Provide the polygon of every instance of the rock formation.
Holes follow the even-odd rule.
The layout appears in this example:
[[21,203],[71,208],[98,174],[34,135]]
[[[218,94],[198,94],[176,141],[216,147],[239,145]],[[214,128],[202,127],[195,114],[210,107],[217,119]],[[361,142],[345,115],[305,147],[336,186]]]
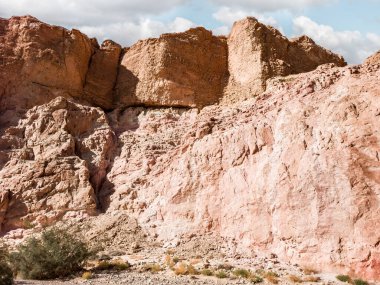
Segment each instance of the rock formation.
[[233,26],[230,36],[228,38],[228,62],[230,75],[229,82],[224,100],[228,102],[250,98],[254,95],[261,94],[266,88],[266,81],[270,78],[277,76],[284,76],[292,74],[296,74],[313,70],[319,65],[327,63],[334,63],[338,66],[344,66],[346,64],[343,58],[315,44],[312,39],[305,36],[289,40],[282,35],[278,30],[267,26],[257,21],[257,19],[249,17],[244,20],[236,22]]
[[227,47],[225,39],[213,36],[211,32],[201,28],[195,28],[183,33],[175,34],[164,34],[159,38],[140,41],[127,50],[122,59],[116,89],[116,96],[120,104],[124,106],[142,105],[147,106],[173,106],[200,107],[216,103],[223,95],[223,86],[227,76]]
[[307,37],[288,40],[277,31],[250,18],[236,23],[229,38],[216,37],[203,28],[192,29],[184,33],[163,35],[159,38],[141,41],[129,48],[123,48],[109,40],[100,45],[78,31],[47,25],[31,17],[14,17],[8,20],[0,19],[0,229],[3,234],[15,229],[51,224],[62,219],[80,220],[99,214],[135,218],[141,228],[161,243],[207,234],[223,240],[227,254],[253,255],[259,253],[274,253],[282,260],[323,270],[345,271],[364,278],[380,279],[380,232],[376,231],[380,224],[379,147],[380,131],[378,123],[380,87],[380,66],[376,54],[361,66],[345,67],[344,59],[320,47]]

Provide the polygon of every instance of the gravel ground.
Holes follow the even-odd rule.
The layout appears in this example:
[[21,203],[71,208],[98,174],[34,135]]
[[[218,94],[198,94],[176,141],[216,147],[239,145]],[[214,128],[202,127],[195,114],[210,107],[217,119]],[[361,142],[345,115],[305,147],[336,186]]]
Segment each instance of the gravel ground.
[[166,274],[134,273],[136,272],[125,272],[127,273],[115,274],[105,274],[95,275],[91,280],[84,280],[80,278],[66,281],[28,281],[20,280],[15,283],[17,285],[35,285],[39,284],[44,285],[76,285],[80,284],[97,285],[117,285],[122,284],[145,285],[184,285],[186,284],[193,285],[238,284],[253,284],[243,280],[219,279],[212,277],[207,277],[201,276],[197,277],[185,276],[178,276]]

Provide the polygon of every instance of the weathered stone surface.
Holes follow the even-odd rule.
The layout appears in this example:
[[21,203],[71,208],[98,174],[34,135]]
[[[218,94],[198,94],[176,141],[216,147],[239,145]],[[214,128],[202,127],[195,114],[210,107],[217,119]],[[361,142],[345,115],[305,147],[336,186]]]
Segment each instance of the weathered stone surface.
[[139,105],[150,106],[172,106],[201,107],[216,103],[223,94],[223,86],[227,73],[227,48],[225,39],[213,36],[211,32],[201,28],[195,28],[182,33],[172,34],[165,34],[156,39],[150,39],[138,42],[126,51],[121,62],[115,96],[120,105],[129,106]]
[[[185,237],[207,234],[225,242],[229,254],[275,253],[280,260],[321,269],[343,272],[371,279],[380,279],[380,211],[379,160],[380,66],[375,55],[363,66],[337,68],[344,63],[343,59],[315,45],[309,38],[303,37],[290,41],[271,29],[250,18],[236,24],[227,42],[200,28],[143,41],[123,51],[122,63],[117,67],[121,47],[107,41],[101,47],[80,33],[46,25],[31,17],[15,17],[9,20],[0,19],[0,231],[53,223],[61,219],[79,219],[95,214],[97,208],[132,221],[136,219],[143,230],[164,243],[177,244]],[[247,101],[234,104],[209,106],[199,111],[187,107],[201,107],[223,100],[227,102],[256,96]],[[310,70],[325,62],[330,62],[307,74],[293,75]],[[87,105],[101,106],[106,109],[121,107],[105,114],[104,110]],[[121,225],[115,215],[110,226]],[[153,106],[157,108],[139,107],[135,105]]]
[[338,66],[343,66],[346,64],[343,58],[317,45],[309,38],[305,36],[290,40],[283,36],[278,30],[260,23],[254,18],[250,17],[235,23],[228,38],[228,66],[230,74],[229,82],[224,99],[225,102],[236,101],[253,97],[262,93],[266,88],[266,81],[270,78],[277,76],[283,76],[305,72],[313,70],[321,64],[330,63],[334,63]]
[[79,97],[84,85],[87,71],[92,52],[91,42],[87,37],[76,30],[69,31],[63,28],[45,24],[30,16],[24,17],[13,17],[8,20],[0,19],[0,91],[2,102],[0,111],[8,109],[25,109],[48,102],[59,94]]
[[227,107],[206,107],[198,115],[192,111],[129,109],[124,113],[112,115],[111,123],[117,131],[119,152],[107,177],[106,208],[109,213],[122,210],[137,218],[141,226],[163,241],[181,240],[185,236],[212,233],[225,239],[230,248],[230,253],[275,253],[282,260],[323,270],[346,273],[371,279],[378,279],[380,275],[380,233],[376,231],[380,224],[380,188],[378,179],[380,131],[378,121],[380,88],[377,82],[380,75],[380,69],[361,67],[335,68],[331,65],[326,65],[309,74],[279,78],[268,82],[268,91],[258,98]]
[[378,51],[378,52],[366,59],[365,64],[369,65],[380,64],[380,51]]
[[100,106],[106,109],[113,109],[113,94],[118,72],[119,61],[121,53],[121,46],[109,40],[108,41],[103,42],[100,48],[95,46],[95,51],[92,57],[88,72],[87,71],[86,82],[84,88],[85,96],[86,100],[98,106]]
[[113,133],[108,124],[104,113],[98,109],[74,104],[59,96],[48,104],[33,108],[27,112],[26,118],[19,121],[18,125],[1,130],[2,134],[0,138],[0,214],[1,230],[6,230],[23,227],[30,223],[39,224],[50,224],[64,217],[79,217],[96,214],[96,195],[103,182],[111,151],[113,147]]

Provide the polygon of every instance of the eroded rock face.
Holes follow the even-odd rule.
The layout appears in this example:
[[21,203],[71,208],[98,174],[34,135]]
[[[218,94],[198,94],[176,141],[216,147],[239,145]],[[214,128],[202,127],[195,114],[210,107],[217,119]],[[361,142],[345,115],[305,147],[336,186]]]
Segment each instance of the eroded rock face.
[[50,224],[62,218],[80,218],[84,216],[96,214],[96,195],[103,182],[113,144],[113,133],[108,124],[104,113],[98,109],[72,103],[62,97],[58,97],[46,105],[35,107],[28,111],[25,119],[20,120],[17,126],[10,127],[2,130],[0,141],[0,214],[1,230],[5,231],[24,226],[29,223],[40,224]]
[[69,31],[63,28],[45,24],[30,16],[24,17],[13,17],[8,20],[1,19],[0,24],[0,53],[1,57],[0,82],[0,92],[2,100],[1,111],[8,109],[26,109],[48,102],[60,93],[75,96],[80,96],[85,80],[88,67],[92,52],[91,42],[87,37],[76,30]]
[[120,105],[129,106],[139,105],[150,106],[167,106],[200,107],[217,103],[223,94],[223,86],[227,73],[227,48],[225,39],[213,36],[211,32],[201,28],[195,28],[182,33],[172,34],[164,34],[160,38],[141,41],[126,50],[121,62],[115,96]]
[[100,48],[96,42],[77,30],[67,30],[61,27],[53,26],[43,23],[31,16],[13,17],[8,20],[0,19],[0,94],[1,102],[0,111],[11,110],[23,110],[46,103],[58,96],[70,98],[76,98],[107,109],[112,108],[112,94],[117,74],[121,47],[111,41],[105,41]]
[[116,157],[107,178],[114,191],[107,201],[108,212],[125,211],[138,219],[141,226],[163,241],[179,240],[192,235],[212,233],[223,238],[228,245],[230,253],[275,253],[282,260],[324,270],[332,270],[372,279],[379,279],[380,233],[375,230],[380,224],[380,189],[377,172],[380,131],[378,122],[380,88],[378,84],[380,69],[363,67],[335,68],[331,65],[326,65],[311,73],[275,79],[268,83],[268,91],[257,99],[227,107],[216,106],[204,108],[198,115],[192,111],[175,112],[130,109],[111,124],[118,126],[118,146],[120,155]]
[[84,88],[85,98],[92,103],[105,109],[112,109],[114,105],[113,98],[113,94],[118,72],[119,61],[122,49],[121,46],[109,40],[103,42],[101,46],[96,48],[92,57],[88,72],[87,71],[86,82]]
[[271,27],[266,26],[259,22],[254,18],[250,17],[235,23],[228,38],[228,66],[230,74],[229,82],[225,96],[224,101],[228,102],[251,98],[262,93],[266,88],[266,81],[270,78],[277,76],[285,76],[291,74],[296,74],[313,70],[321,64],[329,63],[333,63],[340,67],[346,65],[343,58],[317,45],[309,38],[305,36],[290,40],[285,37],[277,30]]
[[[124,225],[115,221],[119,216],[137,220],[140,227],[159,241],[171,243],[189,237],[206,234],[224,241],[228,254],[276,253],[281,260],[315,268],[347,272],[370,279],[380,279],[380,219],[379,154],[380,66],[375,55],[362,66],[337,68],[345,63],[343,59],[314,44],[309,38],[303,37],[289,41],[275,30],[267,27],[250,18],[237,23],[228,39],[215,37],[201,27],[184,33],[163,35],[158,39],[143,40],[127,50],[108,40],[100,46],[79,32],[46,25],[31,17],[15,17],[8,20],[0,19],[0,231],[52,224],[61,219],[82,219],[101,210],[114,217],[111,226]],[[229,102],[257,96],[247,101],[228,105],[205,106],[220,101]],[[295,74],[315,69],[320,63],[328,63],[307,74]],[[201,110],[188,107],[206,107]]]
[[380,51],[378,51],[378,52],[366,59],[365,64],[370,65],[375,65],[375,64],[379,65],[380,63]]

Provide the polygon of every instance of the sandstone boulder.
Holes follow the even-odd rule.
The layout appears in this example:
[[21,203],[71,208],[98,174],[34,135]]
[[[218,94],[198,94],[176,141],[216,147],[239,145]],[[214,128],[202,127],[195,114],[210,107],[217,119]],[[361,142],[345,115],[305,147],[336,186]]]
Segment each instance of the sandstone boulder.
[[226,102],[236,101],[256,96],[266,90],[266,81],[270,78],[277,76],[285,76],[291,74],[296,74],[313,70],[321,64],[329,63],[333,63],[340,67],[346,64],[343,58],[317,45],[309,38],[305,36],[290,40],[283,36],[278,30],[260,23],[255,18],[249,17],[234,24],[231,32],[228,38],[228,67],[230,76],[224,100]]
[[31,16],[13,17],[8,20],[0,18],[0,94],[2,102],[0,112],[5,110],[26,109],[46,103],[59,96],[76,98],[107,109],[112,107],[112,93],[117,74],[121,47],[111,41],[107,41],[100,47],[85,35],[75,29],[70,31],[61,27],[53,26],[43,23]]
[[126,50],[120,65],[115,97],[119,105],[130,106],[138,105],[149,106],[168,106],[201,107],[212,104],[217,103],[222,96],[224,82],[227,75],[227,48],[225,39],[213,36],[211,32],[203,28],[195,28],[182,33],[165,34],[156,39],[150,39],[139,42]]
[[91,42],[86,36],[76,30],[69,31],[63,28],[45,24],[30,16],[24,17],[13,17],[8,20],[2,19],[0,23],[0,92],[2,99],[1,110],[20,108],[25,109],[48,102],[60,93],[75,96],[80,96],[85,80],[88,67],[92,52]]

